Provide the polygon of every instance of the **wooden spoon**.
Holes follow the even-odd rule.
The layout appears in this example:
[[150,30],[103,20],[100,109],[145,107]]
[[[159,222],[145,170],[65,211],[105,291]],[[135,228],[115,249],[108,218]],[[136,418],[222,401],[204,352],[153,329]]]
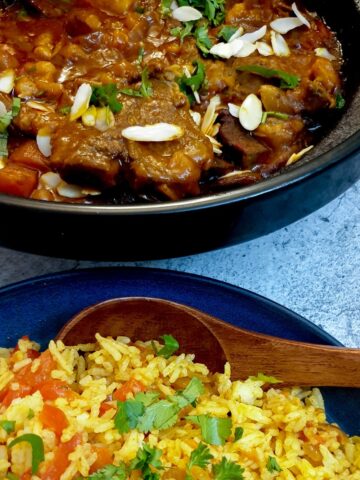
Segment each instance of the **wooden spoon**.
[[196,361],[205,363],[212,372],[222,372],[226,360],[231,366],[233,379],[244,379],[259,372],[277,377],[286,385],[317,386],[360,387],[360,349],[354,349],[302,343],[261,334],[245,330],[219,320],[205,313],[189,307],[161,299],[135,297],[109,300],[84,309],[67,323],[58,334],[57,339],[61,340],[67,345],[93,342],[97,332],[104,336],[129,336],[133,341],[158,339],[161,335],[171,334],[180,342],[180,352],[195,353]]

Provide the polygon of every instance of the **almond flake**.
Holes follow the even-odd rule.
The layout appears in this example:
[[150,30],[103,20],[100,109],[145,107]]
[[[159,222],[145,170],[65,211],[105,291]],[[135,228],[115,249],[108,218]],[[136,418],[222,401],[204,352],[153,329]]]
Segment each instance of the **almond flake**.
[[300,159],[307,153],[314,148],[314,145],[312,145],[306,148],[305,148],[299,152],[292,154],[288,160],[286,164],[286,166],[288,166],[296,162]]
[[241,49],[234,55],[237,58],[243,58],[249,56],[256,51],[256,46],[253,44],[249,42],[245,41],[243,41],[243,45]]
[[47,113],[52,112],[54,111],[52,107],[49,106],[42,102],[33,101],[30,101],[26,102],[26,105],[35,110],[47,112]]
[[309,28],[311,27],[310,24],[310,23],[306,18],[299,10],[295,2],[291,5],[292,9],[295,14],[300,21]]
[[235,55],[241,50],[244,45],[243,40],[242,42],[241,38],[238,38],[232,41],[233,42],[227,43],[221,42],[211,47],[210,52],[213,56],[214,55],[218,56],[222,58],[228,59]]
[[217,115],[216,111],[221,104],[221,100],[219,96],[218,95],[213,97],[212,97],[205,113],[203,119],[201,126],[201,131],[205,134],[209,134],[211,129],[215,122],[217,117]]
[[260,55],[265,56],[269,56],[274,55],[274,52],[271,46],[264,42],[256,42],[255,45]]
[[195,21],[200,19],[201,17],[202,19],[202,13],[196,9],[192,7],[187,6],[182,6],[173,10],[172,15],[173,18],[181,22]]
[[246,130],[251,131],[255,130],[261,123],[263,113],[262,104],[258,97],[254,94],[251,94],[246,97],[240,108],[239,115],[239,119],[240,123]]
[[326,48],[316,48],[315,51],[315,55],[329,60],[332,61],[332,60],[336,60],[336,57],[329,52]]
[[70,184],[66,183],[68,182],[62,181],[57,185],[56,189],[58,194],[64,197],[73,199],[77,199],[84,198],[86,195],[80,186],[72,184]]
[[142,142],[156,142],[171,141],[180,138],[184,135],[184,130],[180,127],[176,125],[167,123],[159,123],[155,124],[142,126],[134,126],[126,128],[122,131],[122,136],[130,140]]
[[240,106],[236,105],[237,104],[228,103],[228,109],[230,114],[236,118],[239,118]]
[[213,152],[217,154],[222,154],[222,152],[221,147],[222,147],[221,143],[216,140],[216,139],[209,135],[206,135],[206,136],[210,141],[212,145],[213,151]]
[[39,184],[43,187],[49,189],[54,189],[60,184],[62,180],[59,174],[58,174],[54,172],[47,172],[40,176],[39,180]]
[[75,120],[80,117],[86,112],[89,107],[90,100],[92,93],[92,89],[90,85],[84,82],[78,89],[74,99],[73,106],[72,104],[70,115],[70,121]]
[[0,73],[0,92],[9,94],[13,89],[14,88],[15,78],[15,74],[14,70],[10,69],[7,69]]
[[51,155],[52,148],[51,147],[51,137],[48,130],[45,128],[43,128],[38,131],[37,137],[36,135],[36,140],[38,148],[42,154],[46,157],[50,157]]
[[251,43],[253,43],[259,40],[265,36],[266,35],[267,27],[265,24],[264,26],[257,30],[252,32],[247,33],[241,36],[241,40]]
[[197,126],[200,126],[201,122],[201,115],[200,113],[195,111],[189,110],[189,112],[194,122]]
[[303,25],[303,23],[299,18],[295,17],[285,17],[283,18],[279,18],[271,22],[270,25],[273,30],[279,33],[284,34],[288,33],[290,31]]
[[289,56],[290,54],[290,50],[285,39],[284,38],[281,34],[274,32],[276,31],[271,31],[271,42],[274,53],[278,56]]
[[244,30],[244,28],[243,27],[239,27],[237,31],[229,38],[228,43],[230,43],[234,40],[238,38],[243,34]]

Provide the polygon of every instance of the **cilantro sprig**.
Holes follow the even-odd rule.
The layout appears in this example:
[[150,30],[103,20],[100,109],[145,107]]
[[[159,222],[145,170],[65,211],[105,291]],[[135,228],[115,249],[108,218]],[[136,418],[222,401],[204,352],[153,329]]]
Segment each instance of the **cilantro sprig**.
[[90,100],[90,104],[97,106],[104,107],[108,106],[113,113],[117,113],[121,111],[123,105],[117,100],[117,96],[118,92],[116,84],[112,83],[92,87],[92,95]]
[[296,88],[299,84],[301,79],[296,75],[291,74],[281,70],[272,69],[264,67],[260,65],[246,65],[238,67],[237,68],[238,71],[249,72],[261,76],[265,78],[276,78],[280,80],[280,88],[287,89],[292,89]]
[[204,84],[206,76],[205,73],[205,67],[203,63],[196,59],[195,63],[196,67],[194,72],[189,78],[185,74],[180,78],[178,80],[178,84],[181,91],[187,95],[190,105],[194,103],[195,99],[194,92],[198,92]]
[[245,430],[241,427],[236,427],[234,433],[234,441],[236,442],[242,438],[244,431]]
[[232,422],[231,418],[227,418],[213,417],[207,414],[207,415],[188,416],[185,418],[200,426],[202,437],[205,442],[212,445],[224,445],[226,441],[231,434]]
[[125,465],[123,463],[119,466],[111,465],[109,464],[100,469],[96,471],[88,477],[87,476],[88,480],[126,480],[128,477]]
[[164,346],[160,349],[158,351],[153,343],[153,348],[157,356],[161,356],[165,358],[166,359],[170,358],[179,348],[179,344],[177,340],[171,335],[166,334],[160,337],[164,342]]
[[224,21],[225,15],[225,0],[179,0],[179,6],[190,6],[195,8],[201,12],[204,17],[208,19],[211,25],[216,26],[220,25]]
[[186,480],[191,480],[191,470],[195,465],[201,468],[205,468],[210,462],[214,455],[211,454],[208,446],[202,443],[200,443],[197,448],[192,451],[189,461],[186,468]]
[[142,97],[148,97],[152,96],[152,88],[147,68],[144,68],[141,74],[141,81],[140,88],[138,89],[134,89],[130,88],[120,89],[119,92],[129,96]]
[[14,97],[12,102],[12,106],[11,110],[0,116],[0,156],[7,156],[8,154],[7,144],[8,138],[8,132],[7,130],[11,123],[14,118],[19,114],[21,102],[20,104],[20,98]]
[[234,34],[238,29],[238,27],[228,25],[224,25],[219,31],[217,35],[218,39],[222,39],[226,42],[230,41],[229,40]]
[[160,449],[155,448],[151,448],[148,444],[144,444],[142,448],[138,450],[136,457],[132,461],[130,465],[130,470],[140,470],[142,473],[142,478],[145,480],[158,480],[160,477],[159,473],[155,470],[161,470],[164,468],[160,459],[162,452]]
[[336,93],[335,97],[336,107],[334,108],[338,109],[342,109],[344,108],[346,103],[345,99],[342,95],[341,93]]
[[44,460],[44,444],[42,438],[38,435],[29,433],[16,437],[8,446],[9,449],[16,445],[22,442],[26,442],[30,444],[32,449],[32,466],[31,470],[32,474],[36,474],[39,468],[40,463]]
[[238,464],[229,460],[225,457],[223,457],[220,463],[213,465],[212,471],[214,480],[243,480],[244,469]]
[[282,470],[282,469],[279,465],[275,457],[269,456],[266,467],[269,472],[272,473],[277,472],[281,472]]

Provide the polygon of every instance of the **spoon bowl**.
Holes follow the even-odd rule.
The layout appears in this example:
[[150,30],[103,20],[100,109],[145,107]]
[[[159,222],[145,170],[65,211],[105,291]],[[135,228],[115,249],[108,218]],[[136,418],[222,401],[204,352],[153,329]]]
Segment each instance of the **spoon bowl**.
[[285,385],[360,387],[360,349],[353,349],[311,344],[293,341],[256,333],[233,326],[205,313],[190,307],[165,300],[153,298],[131,297],[108,300],[84,309],[70,320],[61,330],[56,338],[68,345],[93,342],[97,332],[104,336],[126,336],[134,340],[147,340],[158,339],[161,335],[172,334],[180,344],[180,353],[194,353],[196,361],[205,363],[211,372],[222,371],[227,360],[231,366],[233,379],[244,379],[259,372],[278,377]]

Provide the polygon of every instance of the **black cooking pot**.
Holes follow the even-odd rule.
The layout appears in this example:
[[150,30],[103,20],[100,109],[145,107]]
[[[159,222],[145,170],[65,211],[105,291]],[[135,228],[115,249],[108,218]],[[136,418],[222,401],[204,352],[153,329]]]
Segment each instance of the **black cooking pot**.
[[178,202],[131,206],[104,206],[60,204],[0,195],[0,212],[1,218],[0,241],[3,245],[42,254],[77,258],[127,260],[185,255],[233,244],[269,233],[301,218],[322,206],[343,192],[360,177],[360,69],[358,63],[358,47],[360,35],[360,2],[356,0],[344,0],[340,3],[318,0],[305,2],[308,9],[317,11],[337,34],[342,45],[345,60],[344,71],[346,82],[346,107],[342,116],[330,120],[327,133],[307,157],[273,177],[257,184],[223,193]]

